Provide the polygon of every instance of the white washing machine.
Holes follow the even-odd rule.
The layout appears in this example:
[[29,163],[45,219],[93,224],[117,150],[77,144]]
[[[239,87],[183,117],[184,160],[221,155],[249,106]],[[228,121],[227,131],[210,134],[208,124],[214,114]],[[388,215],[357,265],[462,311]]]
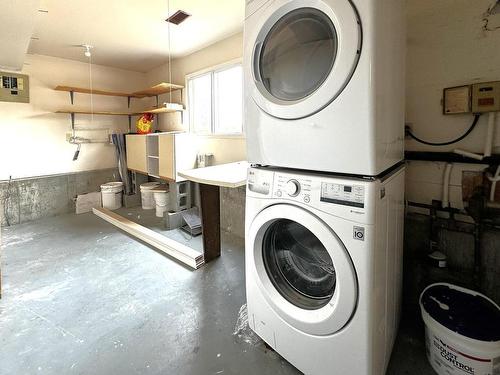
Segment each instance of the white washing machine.
[[355,179],[260,168],[249,168],[247,191],[246,218],[246,289],[249,325],[262,339],[306,375],[383,375],[386,369],[396,335],[399,321],[402,280],[402,263],[404,192],[404,167],[399,167],[380,179]]
[[375,176],[403,160],[405,79],[404,72],[406,50],[404,0],[247,0],[244,33],[245,120],[248,160],[255,164],[360,175]]

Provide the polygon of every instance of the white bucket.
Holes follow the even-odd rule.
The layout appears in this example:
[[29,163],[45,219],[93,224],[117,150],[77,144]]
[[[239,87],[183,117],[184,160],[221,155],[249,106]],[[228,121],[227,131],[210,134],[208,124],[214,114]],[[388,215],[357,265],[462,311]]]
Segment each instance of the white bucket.
[[429,286],[423,291],[420,297],[420,304],[422,316],[426,327],[426,346],[428,360],[435,371],[440,375],[464,375],[468,374],[481,375],[495,375],[500,374],[500,307],[487,297],[471,290],[444,283],[437,283]]
[[142,208],[146,210],[153,209],[155,208],[155,205],[153,197],[153,192],[152,190],[160,185],[158,182],[149,182],[140,185],[141,196]]
[[102,185],[101,186],[102,206],[107,209],[114,210],[118,209],[122,207],[122,202],[123,182],[110,182]]
[[153,190],[154,199],[156,206],[156,216],[159,217],[163,217],[165,212],[168,210],[169,198],[169,196],[166,188],[157,188]]

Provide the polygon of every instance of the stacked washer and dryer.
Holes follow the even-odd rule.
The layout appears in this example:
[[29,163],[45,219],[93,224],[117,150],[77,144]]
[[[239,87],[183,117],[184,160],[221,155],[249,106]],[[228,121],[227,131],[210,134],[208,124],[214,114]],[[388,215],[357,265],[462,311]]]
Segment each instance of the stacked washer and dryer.
[[402,277],[402,255],[404,200],[404,99],[405,27],[404,0],[246,0],[244,40],[245,121],[248,161],[253,164],[248,173],[246,212],[246,285],[249,325],[263,340],[305,374],[382,375],[386,370],[399,324]]

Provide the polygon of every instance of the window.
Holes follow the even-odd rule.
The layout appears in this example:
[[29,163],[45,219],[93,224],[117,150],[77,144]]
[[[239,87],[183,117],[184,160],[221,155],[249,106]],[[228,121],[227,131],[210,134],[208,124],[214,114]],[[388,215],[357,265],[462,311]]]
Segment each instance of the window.
[[193,75],[187,78],[190,125],[191,132],[199,134],[213,134],[220,135],[241,134],[243,130],[243,78],[242,65],[239,63]]

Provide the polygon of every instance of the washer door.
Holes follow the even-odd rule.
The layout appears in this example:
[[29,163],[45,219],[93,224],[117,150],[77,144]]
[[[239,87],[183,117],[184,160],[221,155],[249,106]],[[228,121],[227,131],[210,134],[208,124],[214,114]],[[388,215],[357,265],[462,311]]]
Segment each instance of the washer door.
[[361,28],[358,15],[349,0],[328,1],[296,0],[294,1],[276,1],[277,5],[268,8],[262,18],[262,23],[257,26],[260,31],[255,41],[252,57],[252,66],[254,82],[252,96],[257,105],[271,116],[286,119],[295,119],[309,116],[319,111],[332,102],[344,89],[354,73],[361,51]]
[[328,225],[311,213],[301,208],[284,203],[267,208],[257,215],[249,230],[249,250],[253,250],[253,270],[262,293],[275,312],[288,323],[297,329],[315,335],[327,335],[332,334],[343,328],[353,315],[357,300],[357,282],[352,262],[343,244]]

